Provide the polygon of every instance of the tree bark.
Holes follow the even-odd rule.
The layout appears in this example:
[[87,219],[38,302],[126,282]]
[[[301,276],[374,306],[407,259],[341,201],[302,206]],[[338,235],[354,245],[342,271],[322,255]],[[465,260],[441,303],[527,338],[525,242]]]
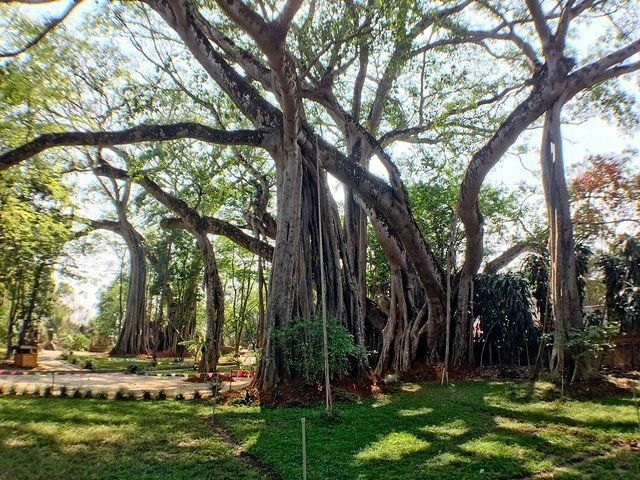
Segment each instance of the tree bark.
[[202,255],[204,264],[204,284],[206,296],[205,300],[206,304],[207,320],[204,352],[203,352],[199,367],[199,371],[208,373],[216,371],[218,359],[221,352],[222,329],[224,324],[224,294],[217,267],[215,255],[212,244],[205,233],[193,233],[196,239]]
[[570,330],[583,327],[583,319],[577,277],[575,247],[568,191],[564,171],[561,130],[561,116],[562,102],[558,101],[545,115],[541,153],[542,177],[546,201],[549,226],[549,242],[551,303],[555,328],[550,369],[552,377],[559,378],[567,376],[567,360],[571,360],[573,372],[572,379],[577,381],[582,375],[583,367],[578,359],[568,359],[565,350]]
[[110,355],[137,355],[149,353],[149,331],[145,313],[147,276],[145,252],[142,238],[127,220],[120,222],[120,234],[124,239],[129,251],[130,268],[128,289],[126,299],[125,314],[124,321],[115,345]]

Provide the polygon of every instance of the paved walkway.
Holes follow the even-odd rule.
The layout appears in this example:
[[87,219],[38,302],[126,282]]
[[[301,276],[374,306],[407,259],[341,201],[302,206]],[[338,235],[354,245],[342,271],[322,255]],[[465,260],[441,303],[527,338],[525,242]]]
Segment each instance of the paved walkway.
[[[41,351],[38,358],[39,366],[30,372],[39,372],[25,375],[20,371],[11,376],[8,369],[0,376],[0,384],[5,390],[14,386],[20,392],[26,390],[31,393],[37,388],[43,389],[53,384],[57,388],[64,385],[71,388],[91,389],[94,394],[103,391],[114,393],[121,387],[140,395],[146,390],[155,393],[164,389],[170,396],[182,391],[188,394],[197,389],[206,395],[209,391],[209,382],[188,382],[180,375],[159,377],[151,374],[147,376],[121,373],[63,373],[54,375],[53,371],[66,370],[83,371],[77,367],[57,359],[61,352],[49,351]],[[221,391],[232,390],[241,390],[248,386],[251,380],[250,378],[234,378],[232,382],[225,382],[221,384]]]

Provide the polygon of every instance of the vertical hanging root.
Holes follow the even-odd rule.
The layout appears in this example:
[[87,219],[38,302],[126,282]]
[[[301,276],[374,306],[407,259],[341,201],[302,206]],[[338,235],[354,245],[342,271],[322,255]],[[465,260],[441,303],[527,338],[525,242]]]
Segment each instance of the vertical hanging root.
[[322,197],[321,195],[320,172],[319,160],[316,154],[317,197],[318,207],[319,247],[320,268],[321,280],[320,284],[321,294],[321,306],[322,316],[323,338],[324,369],[325,385],[325,394],[326,412],[328,416],[332,415],[332,401],[331,394],[330,375],[328,357],[327,311],[327,307],[325,273],[324,262],[323,235],[322,210],[321,201]]

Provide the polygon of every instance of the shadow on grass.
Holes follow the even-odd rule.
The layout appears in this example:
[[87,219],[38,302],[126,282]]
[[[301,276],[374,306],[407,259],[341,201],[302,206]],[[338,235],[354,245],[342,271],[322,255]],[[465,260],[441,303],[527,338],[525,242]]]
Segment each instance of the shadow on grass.
[[0,479],[28,478],[33,479],[173,479],[184,480],[207,479],[221,480],[234,479],[259,479],[264,477],[236,460],[230,448],[220,443],[200,417],[204,411],[202,406],[177,402],[104,402],[93,400],[4,397],[0,399]]
[[[235,437],[246,446],[250,454],[269,466],[287,480],[301,478],[300,417],[307,417],[309,480],[330,479],[495,479],[520,478],[546,472],[561,476],[587,474],[585,459],[615,453],[615,449],[631,441],[636,433],[635,415],[630,404],[613,400],[603,403],[526,401],[511,394],[512,385],[480,382],[462,382],[446,389],[434,384],[423,384],[415,387],[415,391],[367,401],[360,405],[338,405],[339,422],[325,422],[321,409],[295,409],[273,410],[231,407],[223,409],[218,416]],[[640,478],[637,462],[627,462],[615,478]]]

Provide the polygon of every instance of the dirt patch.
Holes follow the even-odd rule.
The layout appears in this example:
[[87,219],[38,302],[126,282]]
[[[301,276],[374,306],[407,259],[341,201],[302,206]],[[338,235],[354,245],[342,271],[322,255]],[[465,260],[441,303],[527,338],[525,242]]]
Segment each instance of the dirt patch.
[[[249,392],[253,400],[259,402],[263,405],[273,408],[288,407],[310,407],[322,404],[325,400],[324,386],[322,384],[312,385],[308,385],[301,381],[295,381],[277,389],[270,395],[261,397],[256,390]],[[335,403],[353,403],[365,398],[372,397],[381,391],[369,381],[357,381],[346,379],[333,381],[331,385],[332,395],[332,401]]]
[[[408,371],[399,373],[398,376],[401,381],[412,382],[439,382],[442,378],[443,365],[430,363],[431,364],[418,364]],[[476,370],[469,369],[468,367],[454,366],[449,366],[448,377],[450,381],[455,380],[466,380],[478,378],[479,372]]]
[[632,383],[628,378],[620,377],[613,375],[602,375],[598,374],[586,380],[576,384],[565,384],[565,394],[570,397],[583,400],[606,397],[626,395],[632,392]]

